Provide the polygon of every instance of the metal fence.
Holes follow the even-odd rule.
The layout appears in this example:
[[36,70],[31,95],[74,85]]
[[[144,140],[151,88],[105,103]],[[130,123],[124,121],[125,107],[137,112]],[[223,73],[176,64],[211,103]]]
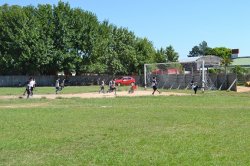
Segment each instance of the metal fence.
[[[157,79],[159,83],[159,88],[176,89],[186,89],[192,80],[199,83],[197,84],[201,87],[201,78],[199,74],[195,75],[191,75],[187,74],[186,75],[180,74],[174,75],[157,75]],[[100,81],[104,79],[106,84],[115,76],[107,75],[85,75],[83,76],[59,76],[61,80],[65,79],[65,85],[73,86],[100,85]],[[226,74],[209,74],[206,81],[206,85],[207,89],[212,88],[216,89],[227,90],[232,84],[236,78],[236,75],[232,74],[224,75]],[[0,87],[20,87],[25,86],[30,77],[30,76],[0,76]],[[55,86],[55,81],[58,77],[58,76],[32,76],[36,80],[37,86]],[[136,84],[140,86],[144,86],[144,76],[133,76],[136,80]],[[230,89],[236,91],[237,89],[236,82]],[[243,79],[242,77],[241,80],[247,80],[250,78],[250,74]],[[119,76],[114,77],[118,78]]]
[[[196,82],[199,87],[202,87],[202,79],[201,74],[197,73],[195,74],[179,74],[159,75],[151,75],[149,79],[150,80],[152,80],[152,77],[156,77],[158,81],[158,86],[159,88],[170,89],[186,89],[191,88],[191,81]],[[208,90],[227,90],[229,89],[233,91],[237,91],[237,85],[236,78],[237,78],[235,74],[206,74],[205,80],[205,86],[204,88]],[[149,81],[147,86],[151,86]]]

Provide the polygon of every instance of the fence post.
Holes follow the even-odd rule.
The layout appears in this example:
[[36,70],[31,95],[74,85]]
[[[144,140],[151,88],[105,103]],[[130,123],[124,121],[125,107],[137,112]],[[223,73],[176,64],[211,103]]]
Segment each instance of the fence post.
[[237,78],[236,78],[227,90],[228,92],[236,82],[237,80]]

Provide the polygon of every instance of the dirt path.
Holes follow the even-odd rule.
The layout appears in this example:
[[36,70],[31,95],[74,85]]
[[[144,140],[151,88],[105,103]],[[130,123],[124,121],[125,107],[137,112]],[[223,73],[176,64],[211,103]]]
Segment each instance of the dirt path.
[[237,86],[237,92],[250,92],[250,87],[241,86]]
[[[115,96],[114,93],[112,93],[100,94],[96,92],[90,93],[69,94],[52,94],[36,95],[36,94],[30,98],[45,98],[49,99],[64,98],[75,98],[73,97],[80,98],[107,98],[119,96],[126,96],[130,97],[137,96],[152,96],[152,91],[136,91],[132,94],[128,94],[128,92],[127,91],[123,91],[121,92],[117,92],[117,93]],[[155,96],[165,96],[176,95],[176,96],[191,95],[189,94],[181,93],[167,92],[162,92],[161,94],[155,93]],[[23,98],[27,98],[24,96],[0,96],[0,99],[8,99]]]
[[[152,96],[152,91],[136,91],[132,94],[128,94],[128,92],[126,91],[117,92],[117,95],[113,95],[115,94],[113,93],[100,94],[96,92],[88,93],[69,94],[46,94],[40,95],[36,94],[30,98],[45,98],[49,99],[64,98],[104,98],[110,98],[118,96],[126,96],[130,97],[139,96]],[[155,93],[155,96],[171,96],[173,95],[178,96],[191,95],[189,94],[184,93],[168,92],[162,92],[161,94]],[[0,96],[0,99],[13,99],[22,98],[26,98],[26,96],[4,95],[6,96]],[[237,88],[237,92],[250,92],[250,87],[238,86]]]

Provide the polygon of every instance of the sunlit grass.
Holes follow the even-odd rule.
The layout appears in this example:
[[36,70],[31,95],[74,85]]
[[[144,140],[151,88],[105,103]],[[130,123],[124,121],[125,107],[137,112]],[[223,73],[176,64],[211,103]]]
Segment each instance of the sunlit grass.
[[[136,97],[123,97],[96,99],[82,99],[78,98],[66,99],[62,98],[53,100],[45,99],[47,98],[30,100],[16,99],[0,100],[0,165],[249,165],[250,161],[249,155],[250,149],[250,110],[249,93],[240,94],[232,92],[218,92],[208,93],[199,93],[198,95],[186,96],[158,96]],[[75,87],[79,92],[82,87]],[[46,87],[42,93],[47,93]]]

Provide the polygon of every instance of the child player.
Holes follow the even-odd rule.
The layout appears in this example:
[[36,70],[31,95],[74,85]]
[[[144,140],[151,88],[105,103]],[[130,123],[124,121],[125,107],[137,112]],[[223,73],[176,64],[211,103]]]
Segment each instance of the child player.
[[131,94],[129,93],[134,93],[134,91],[136,88],[136,87],[135,83],[131,83],[131,86],[128,93]]
[[191,84],[191,86],[194,91],[195,95],[197,93],[198,87],[197,82],[194,82],[192,79]]
[[60,82],[58,81],[61,79],[57,79],[55,85],[56,93],[57,95],[59,90],[60,91],[61,90],[60,86]]
[[[25,92],[27,92],[27,100],[31,95],[31,90],[32,86],[31,81],[30,79],[27,83]],[[25,96],[25,93],[24,94]]]
[[101,83],[99,93],[102,93],[100,92],[105,93],[104,91],[105,81],[106,80],[102,80]]
[[116,96],[116,87],[115,80],[117,79],[113,79],[112,82],[111,87],[113,92],[114,90],[115,94]]
[[157,85],[156,77],[153,77],[152,84],[153,91],[152,95],[154,95],[155,91],[158,91],[160,95],[161,92],[158,90]]

